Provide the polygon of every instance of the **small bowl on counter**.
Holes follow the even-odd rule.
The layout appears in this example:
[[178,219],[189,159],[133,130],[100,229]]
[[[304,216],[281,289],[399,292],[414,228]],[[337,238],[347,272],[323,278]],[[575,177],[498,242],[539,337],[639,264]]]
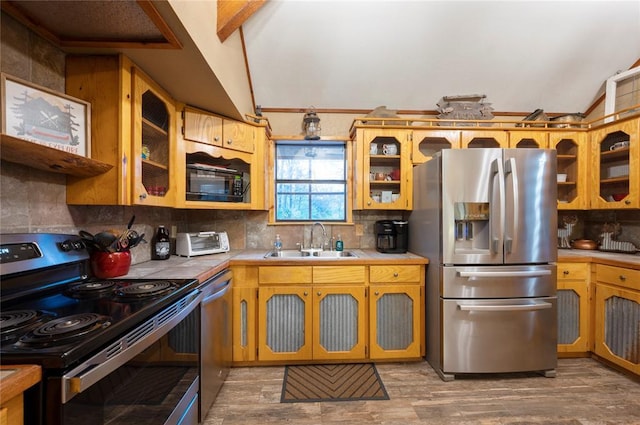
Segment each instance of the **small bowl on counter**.
[[598,246],[597,242],[593,241],[594,240],[578,239],[580,240],[575,240],[571,242],[571,246],[573,249],[590,250],[596,250]]

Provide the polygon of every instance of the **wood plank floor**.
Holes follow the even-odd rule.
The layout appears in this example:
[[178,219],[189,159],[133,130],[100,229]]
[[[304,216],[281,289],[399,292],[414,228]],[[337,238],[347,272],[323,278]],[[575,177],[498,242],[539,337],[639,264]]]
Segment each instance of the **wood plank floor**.
[[621,425],[640,424],[640,383],[591,359],[559,359],[556,378],[547,378],[533,374],[514,374],[466,377],[450,382],[442,382],[427,362],[380,364],[376,366],[391,399],[387,401],[293,403],[280,403],[284,367],[234,368],[205,419],[204,425],[294,424],[299,425],[355,424],[380,425],[448,424],[459,425]]

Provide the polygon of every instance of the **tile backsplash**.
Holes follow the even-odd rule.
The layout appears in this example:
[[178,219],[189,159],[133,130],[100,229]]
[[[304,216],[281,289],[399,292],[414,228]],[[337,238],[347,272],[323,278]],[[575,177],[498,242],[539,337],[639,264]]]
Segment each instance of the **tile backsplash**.
[[635,245],[635,247],[640,251],[640,213],[636,210],[599,210],[597,211],[583,211],[559,212],[558,217],[558,225],[561,226],[565,217],[570,223],[574,219],[578,219],[572,230],[569,240],[580,239],[588,239],[600,242],[604,225],[620,224],[620,233],[615,236],[615,240],[629,242]]

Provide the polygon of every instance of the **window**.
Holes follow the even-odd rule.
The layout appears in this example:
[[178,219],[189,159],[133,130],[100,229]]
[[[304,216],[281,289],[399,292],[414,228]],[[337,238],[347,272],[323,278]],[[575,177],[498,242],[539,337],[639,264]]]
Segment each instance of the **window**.
[[275,180],[275,201],[276,221],[346,221],[347,193],[346,146],[344,141],[276,141]]

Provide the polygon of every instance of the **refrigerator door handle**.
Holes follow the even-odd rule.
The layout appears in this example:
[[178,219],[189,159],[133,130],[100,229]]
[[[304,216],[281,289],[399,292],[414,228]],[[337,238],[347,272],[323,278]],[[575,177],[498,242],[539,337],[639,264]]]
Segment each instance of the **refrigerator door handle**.
[[[494,159],[491,163],[491,175],[488,198],[490,203],[490,224],[491,244],[490,246],[491,254],[495,254],[499,253],[499,249],[502,242],[504,227],[504,222],[503,218],[505,213],[504,198],[505,200],[504,175],[502,161],[499,159]],[[495,181],[498,185],[498,193],[496,202],[494,204],[493,194]]]
[[530,277],[539,277],[548,276],[552,274],[551,270],[526,270],[522,271],[460,271],[458,276],[468,278],[472,280],[480,278],[497,278]]
[[465,304],[462,302],[458,302],[459,309],[463,311],[505,312],[514,311],[531,311],[548,309],[552,308],[552,304],[547,302],[534,301],[532,304],[516,304],[512,305],[504,304],[491,305],[485,304],[479,305],[469,304]]
[[[517,230],[519,226],[518,220],[519,216],[515,211],[508,211],[508,215],[505,215],[505,228],[504,234],[505,246],[505,254],[511,253],[513,245],[517,245]],[[518,192],[518,176],[515,158],[510,158],[505,162],[504,169],[505,179],[510,176],[512,180],[512,206],[513,210],[517,209],[519,205]],[[506,225],[507,221],[509,225]]]

